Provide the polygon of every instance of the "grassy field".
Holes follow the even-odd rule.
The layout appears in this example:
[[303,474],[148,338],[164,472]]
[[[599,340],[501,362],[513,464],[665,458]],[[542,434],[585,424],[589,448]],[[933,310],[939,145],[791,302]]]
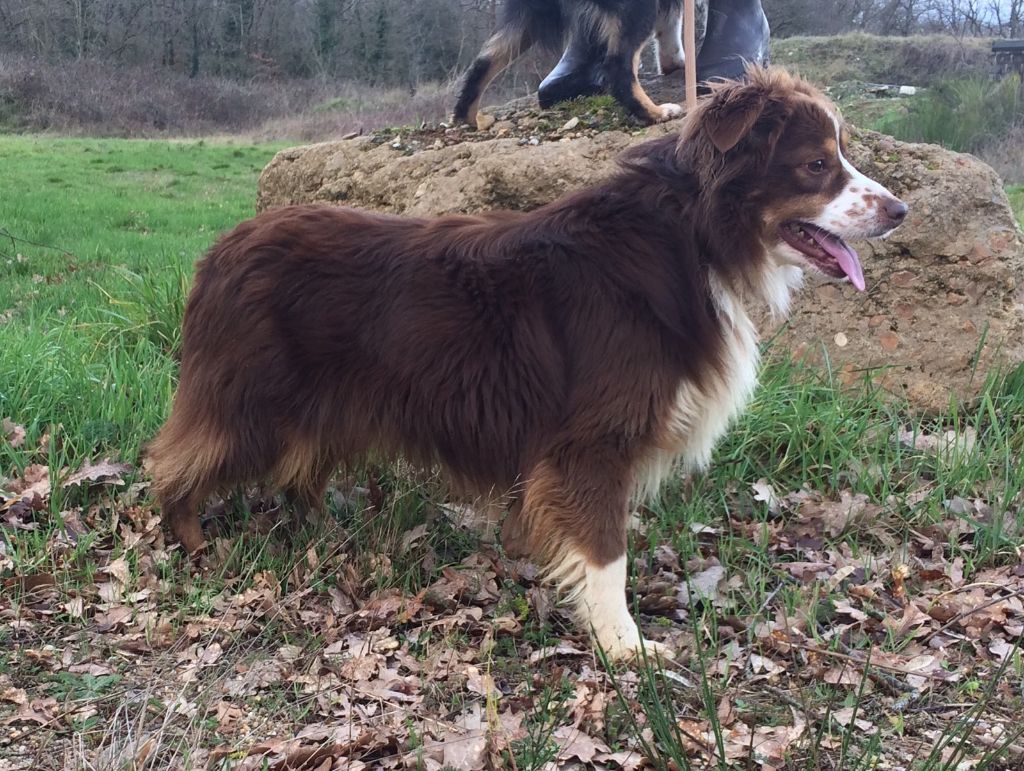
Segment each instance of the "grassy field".
[[794,69],[818,83],[829,84],[852,81],[929,86],[955,73],[959,77],[982,77],[988,75],[991,42],[984,38],[959,38],[941,35],[918,35],[906,37],[886,37],[861,33],[837,36],[776,38],[772,43],[772,63]]
[[[1023,605],[1024,376],[992,376],[978,405],[922,421],[869,387],[853,394],[780,358],[768,367],[754,404],[720,449],[709,473],[679,480],[645,511],[632,538],[633,600],[647,634],[679,651],[677,663],[608,671],[587,652],[587,644],[532,571],[481,540],[470,511],[450,507],[439,480],[396,469],[341,473],[330,488],[330,516],[297,532],[282,532],[278,502],[256,487],[205,507],[213,546],[199,569],[192,571],[161,531],[141,475],[116,463],[138,464],[140,448],[166,415],[174,384],[178,326],[194,260],[219,232],[252,213],[256,177],[276,148],[225,143],[65,140],[3,137],[0,225],[0,473],[0,769],[114,768],[498,768],[595,767],[599,768],[1004,769],[1024,764]],[[1010,191],[1020,214],[1024,188]]]
[[1024,226],[1024,185],[1015,185],[1009,187],[1007,190],[1010,200],[1011,205],[1013,208],[1019,222]]
[[254,189],[258,174],[275,148],[195,142],[64,140],[7,137],[1,141],[7,172],[0,181],[0,252],[5,280],[0,284],[0,369],[4,374],[0,392],[0,412],[25,420],[32,444],[46,425],[63,425],[56,462],[74,463],[93,453],[110,453],[134,459],[141,440],[159,425],[174,384],[173,348],[194,261],[218,234],[254,212]]

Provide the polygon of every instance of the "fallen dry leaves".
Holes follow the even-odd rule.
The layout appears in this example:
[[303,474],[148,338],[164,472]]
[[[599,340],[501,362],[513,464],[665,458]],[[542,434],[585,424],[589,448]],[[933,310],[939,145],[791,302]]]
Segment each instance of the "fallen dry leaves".
[[[138,485],[124,485],[131,467],[105,459],[56,476],[62,489],[87,488],[54,522],[47,503],[53,487],[46,466],[31,466],[0,485],[0,624],[6,667],[0,667],[0,769],[61,768],[129,756],[142,768],[202,767],[244,769],[484,769],[529,767],[530,757],[546,768],[642,769],[652,767],[660,741],[649,714],[651,686],[657,689],[693,767],[804,769],[811,747],[833,758],[847,733],[856,743],[884,733],[883,768],[909,768],[992,684],[995,696],[971,730],[974,756],[1013,738],[1020,683],[991,681],[1000,664],[1017,661],[1024,624],[1024,564],[1018,559],[972,569],[968,564],[975,520],[987,511],[981,500],[952,499],[946,520],[896,536],[900,502],[879,504],[847,491],[831,499],[813,490],[777,491],[760,479],[747,499],[768,514],[689,528],[701,546],[688,560],[637,531],[636,581],[631,589],[649,634],[679,651],[678,661],[650,681],[631,670],[608,674],[529,565],[478,544],[452,559],[440,557],[430,539],[445,511],[396,540],[394,553],[362,554],[337,526],[320,542],[301,545],[275,571],[238,558],[239,532],[218,538],[198,572],[185,569]],[[772,555],[771,588],[752,606],[743,572],[719,559],[724,538],[748,538]],[[395,561],[412,552],[432,579],[416,591],[399,588]],[[13,559],[12,546],[28,534],[46,541],[31,561]],[[276,503],[254,502],[253,526],[274,515]],[[701,670],[715,695],[709,713]],[[831,701],[814,695],[831,687]],[[842,536],[857,533],[856,549]]]

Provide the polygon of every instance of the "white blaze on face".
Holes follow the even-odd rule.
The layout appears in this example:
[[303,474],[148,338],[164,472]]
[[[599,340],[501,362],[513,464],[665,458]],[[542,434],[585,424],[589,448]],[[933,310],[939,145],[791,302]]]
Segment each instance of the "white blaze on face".
[[843,155],[841,144],[841,124],[834,114],[832,118],[836,132],[837,151],[843,170],[851,177],[840,194],[829,202],[818,217],[808,221],[845,239],[869,238],[880,235],[891,228],[881,208],[886,200],[894,199],[893,194],[882,185],[858,171]]

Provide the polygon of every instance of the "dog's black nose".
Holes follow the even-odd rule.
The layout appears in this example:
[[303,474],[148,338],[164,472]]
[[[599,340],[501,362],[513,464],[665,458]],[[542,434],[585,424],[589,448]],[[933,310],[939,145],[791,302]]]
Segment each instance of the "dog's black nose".
[[898,199],[890,198],[885,201],[883,208],[886,217],[892,222],[894,228],[903,222],[908,211],[908,205]]

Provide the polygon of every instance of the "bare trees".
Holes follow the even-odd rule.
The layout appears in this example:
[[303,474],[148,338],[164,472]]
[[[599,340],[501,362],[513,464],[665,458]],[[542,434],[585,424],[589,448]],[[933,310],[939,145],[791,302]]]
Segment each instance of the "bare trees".
[[461,60],[470,57],[490,28],[499,0],[0,0],[0,37],[4,49],[37,54],[49,59],[94,57],[171,68],[194,75],[202,71],[251,77],[265,75],[354,75],[389,84],[413,84],[458,70]]
[[[199,72],[239,77],[314,76],[348,79],[415,88],[419,83],[446,78],[460,71],[493,28],[504,0],[0,0],[0,50],[21,51],[49,59],[92,58],[166,68],[195,77]],[[776,35],[833,34],[858,29],[887,35],[943,30],[959,35],[1024,36],[1024,0],[763,0]]]
[[777,34],[831,34],[854,30],[860,30],[882,34],[907,35],[920,32],[945,32],[957,35],[1018,37],[1024,34],[1024,0],[764,0],[764,7]]

